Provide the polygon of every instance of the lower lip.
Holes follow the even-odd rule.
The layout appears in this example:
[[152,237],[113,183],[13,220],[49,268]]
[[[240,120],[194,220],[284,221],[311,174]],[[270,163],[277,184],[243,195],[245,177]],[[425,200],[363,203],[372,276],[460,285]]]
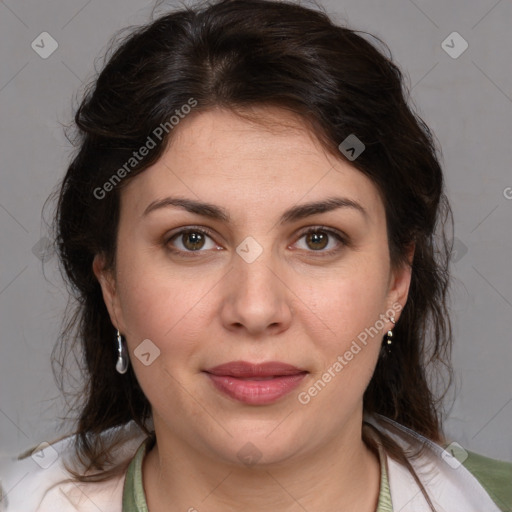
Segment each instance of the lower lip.
[[236,400],[247,404],[256,405],[261,405],[273,403],[290,392],[298,386],[307,373],[303,373],[278,377],[267,380],[245,380],[230,376],[215,375],[207,373],[212,382],[217,389]]

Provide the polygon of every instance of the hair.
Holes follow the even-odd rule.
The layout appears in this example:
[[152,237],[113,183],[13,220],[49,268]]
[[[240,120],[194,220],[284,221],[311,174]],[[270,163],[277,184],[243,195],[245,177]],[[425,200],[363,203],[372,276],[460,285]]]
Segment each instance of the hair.
[[[393,354],[380,358],[363,398],[364,413],[384,415],[438,443],[442,441],[442,401],[451,382],[451,330],[447,307],[449,247],[446,225],[451,218],[434,136],[425,123],[409,106],[409,92],[387,46],[375,36],[335,24],[321,8],[306,7],[287,1],[257,0],[222,0],[192,8],[187,6],[161,16],[113,42],[104,67],[87,88],[75,114],[76,150],[60,188],[55,219],[56,243],[63,271],[75,299],[53,356],[63,374],[66,370],[65,357],[77,341],[84,383],[80,391],[75,448],[78,459],[97,471],[95,479],[109,477],[105,467],[110,458],[114,440],[103,441],[101,432],[133,421],[150,436],[151,409],[131,367],[124,376],[116,372],[115,332],[91,265],[96,254],[104,254],[108,269],[114,269],[121,189],[135,176],[156,162],[165,150],[175,131],[169,120],[194,102],[193,115],[214,108],[226,109],[255,120],[262,107],[277,107],[297,115],[326,151],[342,160],[348,160],[338,145],[353,133],[366,147],[350,164],[371,179],[381,195],[385,208],[391,262],[393,266],[412,265],[409,297],[394,330]],[[389,455],[413,471],[405,452],[382,432],[380,438]],[[144,158],[134,161],[132,153],[148,143],[149,136],[155,145]],[[363,428],[364,441],[373,446],[372,436]],[[156,127],[165,127],[159,139],[155,134]],[[412,263],[407,260],[412,246],[415,250]],[[449,384],[443,388],[442,384],[447,373]],[[75,475],[84,481],[91,476]]]

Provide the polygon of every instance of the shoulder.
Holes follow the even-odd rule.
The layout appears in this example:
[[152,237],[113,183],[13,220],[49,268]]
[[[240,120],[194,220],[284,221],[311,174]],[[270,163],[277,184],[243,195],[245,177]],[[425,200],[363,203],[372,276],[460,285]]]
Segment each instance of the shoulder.
[[[103,510],[111,512],[121,512],[122,494],[125,474],[112,478],[104,482],[92,483],[84,483],[73,481],[66,467],[77,469],[74,460],[74,446],[75,436],[71,435],[56,442],[41,444],[19,457],[1,457],[0,462],[0,512],[58,512],[74,511],[85,512]],[[102,435],[121,435],[122,441],[113,454],[113,464],[116,465],[132,459],[137,449],[147,436],[133,423],[108,431]]]
[[[512,463],[492,459],[467,450],[455,442],[439,445],[406,427],[380,415],[376,417],[366,417],[365,420],[396,442],[403,451],[422,485],[435,505],[440,506],[442,510],[473,512],[512,512]],[[408,469],[387,454],[387,462],[389,473],[389,483],[394,507],[402,512],[430,510],[417,483]]]
[[501,511],[512,511],[512,463],[489,458],[471,451],[467,451],[462,463],[468,470],[478,481],[497,505],[499,506]]

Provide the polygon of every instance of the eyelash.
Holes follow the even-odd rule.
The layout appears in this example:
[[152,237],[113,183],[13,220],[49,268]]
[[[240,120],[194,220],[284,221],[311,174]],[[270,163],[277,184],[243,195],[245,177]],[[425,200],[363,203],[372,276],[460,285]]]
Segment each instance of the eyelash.
[[[312,250],[306,251],[314,254],[317,257],[326,257],[331,256],[339,252],[344,247],[350,246],[348,238],[345,234],[334,229],[319,225],[317,226],[310,227],[300,232],[295,243],[310,233],[314,233],[321,232],[326,234],[330,237],[336,238],[341,245],[334,249],[328,251],[320,250],[316,251]],[[190,226],[177,232],[166,238],[164,244],[172,253],[180,255],[187,255],[184,257],[197,257],[203,252],[207,251],[200,249],[196,251],[176,249],[170,245],[172,241],[187,233],[200,233],[213,239],[214,233],[210,229],[203,227]]]

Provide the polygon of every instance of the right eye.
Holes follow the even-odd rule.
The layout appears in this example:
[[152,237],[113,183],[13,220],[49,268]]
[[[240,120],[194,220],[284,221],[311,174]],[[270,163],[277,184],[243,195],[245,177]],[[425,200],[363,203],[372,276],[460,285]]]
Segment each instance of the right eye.
[[166,244],[173,252],[180,253],[202,252],[206,250],[219,249],[219,246],[212,240],[210,231],[203,228],[187,228],[179,231],[171,236],[168,240]]

